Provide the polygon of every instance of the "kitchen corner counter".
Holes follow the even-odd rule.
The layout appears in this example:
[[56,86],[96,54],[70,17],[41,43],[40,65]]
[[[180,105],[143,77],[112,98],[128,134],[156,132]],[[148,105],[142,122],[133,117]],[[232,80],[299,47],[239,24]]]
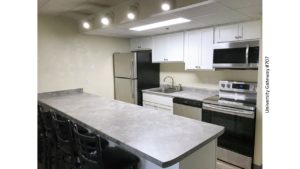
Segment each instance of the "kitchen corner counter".
[[182,91],[175,92],[171,93],[167,93],[159,92],[155,91],[155,89],[160,89],[158,88],[147,89],[143,90],[143,93],[146,93],[159,95],[171,97],[176,97],[188,99],[194,100],[203,101],[203,99],[216,95],[218,95],[218,91],[216,90],[210,90],[198,88],[190,88],[184,87]]
[[170,115],[159,111],[146,108],[139,106],[94,95],[82,92],[82,89],[71,90],[45,93],[38,94],[38,100],[39,104],[69,118],[74,121],[89,128],[103,137],[117,144],[123,148],[135,154],[148,160],[161,167],[167,167],[175,164],[187,157],[191,154],[200,149],[212,141],[217,139],[224,131],[224,127],[182,117],[174,115]]

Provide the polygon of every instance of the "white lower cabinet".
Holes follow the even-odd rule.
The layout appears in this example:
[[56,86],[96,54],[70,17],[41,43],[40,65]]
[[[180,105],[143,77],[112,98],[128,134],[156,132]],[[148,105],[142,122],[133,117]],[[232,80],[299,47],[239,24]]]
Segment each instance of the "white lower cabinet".
[[185,32],[185,45],[184,49],[185,53],[184,55],[185,65],[185,69],[188,70],[209,69],[213,69],[213,36],[214,36],[213,32],[213,28],[208,28],[206,29],[202,29],[189,31]]
[[156,110],[163,111],[161,112],[166,112],[172,114],[173,114],[173,99],[172,97],[164,96],[153,94],[147,93],[143,93],[143,106],[149,108]]

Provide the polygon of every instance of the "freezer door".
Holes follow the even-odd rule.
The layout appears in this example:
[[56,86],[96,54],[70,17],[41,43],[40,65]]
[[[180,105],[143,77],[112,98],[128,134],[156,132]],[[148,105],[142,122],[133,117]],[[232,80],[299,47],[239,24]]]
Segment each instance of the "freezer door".
[[136,53],[116,53],[113,55],[114,69],[114,77],[118,77],[129,78],[133,79],[137,78],[137,60]]
[[115,78],[115,99],[118,100],[123,101],[129,103],[137,104],[137,80],[133,80],[124,78]]

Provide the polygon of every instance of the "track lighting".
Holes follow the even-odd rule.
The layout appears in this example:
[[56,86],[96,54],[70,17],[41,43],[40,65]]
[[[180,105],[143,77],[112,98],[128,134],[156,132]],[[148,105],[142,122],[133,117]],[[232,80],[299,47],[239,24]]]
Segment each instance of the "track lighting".
[[169,8],[171,8],[169,3],[164,3],[161,5],[161,9],[164,11],[167,11],[171,9]]
[[136,5],[131,5],[128,10],[127,14],[127,18],[130,20],[133,20],[137,18],[138,10],[138,4],[134,4]]
[[90,29],[91,27],[91,26],[90,22],[86,21],[83,21],[82,23],[82,27],[85,29]]
[[161,4],[161,9],[164,11],[169,11],[172,7],[173,9],[175,5],[173,4],[175,4],[174,0],[163,0]]
[[101,23],[104,25],[109,25],[110,23],[110,21],[108,17],[102,17],[101,19]]
[[111,13],[107,13],[103,15],[100,17],[100,22],[101,20],[102,25],[107,26],[111,24],[113,20],[113,15],[114,17],[113,12],[109,12]]
[[134,20],[136,16],[135,15],[134,13],[130,12],[127,14],[128,19],[133,20]]

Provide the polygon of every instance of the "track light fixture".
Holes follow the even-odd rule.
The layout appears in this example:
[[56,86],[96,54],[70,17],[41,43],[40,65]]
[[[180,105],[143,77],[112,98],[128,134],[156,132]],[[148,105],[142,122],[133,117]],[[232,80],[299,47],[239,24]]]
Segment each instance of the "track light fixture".
[[85,29],[90,29],[91,27],[91,25],[89,21],[82,21],[82,27]]
[[169,11],[169,10],[174,8],[175,7],[175,3],[174,0],[162,0],[161,5],[161,9],[164,11]]
[[113,17],[113,13],[111,12],[112,13],[108,13],[104,15],[100,18],[100,20],[102,24],[102,25],[107,26],[111,24],[112,22]]
[[128,10],[127,14],[127,18],[130,20],[133,20],[137,18],[138,12],[138,4],[133,4],[135,5],[131,5]]

